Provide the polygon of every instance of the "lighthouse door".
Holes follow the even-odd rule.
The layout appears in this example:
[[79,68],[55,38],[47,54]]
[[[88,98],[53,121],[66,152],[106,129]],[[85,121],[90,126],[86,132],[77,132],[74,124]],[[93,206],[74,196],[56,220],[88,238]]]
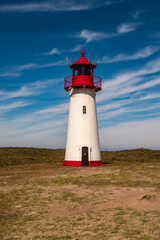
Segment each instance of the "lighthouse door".
[[82,164],[80,165],[84,166],[88,166],[88,147],[82,147]]

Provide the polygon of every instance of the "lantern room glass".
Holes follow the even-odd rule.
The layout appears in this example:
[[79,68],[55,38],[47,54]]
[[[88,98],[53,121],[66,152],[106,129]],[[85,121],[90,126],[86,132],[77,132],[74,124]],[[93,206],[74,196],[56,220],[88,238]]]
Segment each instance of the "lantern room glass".
[[83,65],[78,65],[80,66],[75,66],[77,67],[73,68],[73,76],[84,75],[91,76],[93,73],[93,68],[92,70],[91,66]]

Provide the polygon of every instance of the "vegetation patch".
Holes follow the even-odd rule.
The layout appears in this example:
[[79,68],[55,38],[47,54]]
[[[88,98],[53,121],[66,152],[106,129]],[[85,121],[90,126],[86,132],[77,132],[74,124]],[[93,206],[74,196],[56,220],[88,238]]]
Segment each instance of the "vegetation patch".
[[[49,149],[29,148],[0,148],[0,167],[12,166],[17,165],[29,164],[48,163],[52,164],[56,167],[60,166],[63,163],[65,155],[65,150],[63,149]],[[141,148],[141,149],[130,150],[116,151],[115,152],[111,151],[102,151],[101,154],[101,159],[102,163],[106,164],[110,164],[114,162],[155,162],[160,161],[160,151],[145,149]]]

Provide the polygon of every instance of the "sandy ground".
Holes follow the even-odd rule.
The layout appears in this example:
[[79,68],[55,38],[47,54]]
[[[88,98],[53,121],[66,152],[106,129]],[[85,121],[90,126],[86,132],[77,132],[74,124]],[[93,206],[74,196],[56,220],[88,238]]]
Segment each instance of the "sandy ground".
[[93,187],[89,189],[84,187],[78,187],[73,185],[70,185],[57,188],[52,188],[52,190],[59,193],[59,195],[62,193],[70,192],[78,194],[79,198],[89,199],[83,204],[79,202],[63,204],[60,200],[54,201],[54,206],[51,207],[50,212],[51,216],[67,216],[71,214],[74,215],[82,213],[86,213],[87,211],[91,211],[94,209],[97,211],[110,209],[115,208],[132,208],[138,211],[160,211],[160,193],[159,189],[155,188],[149,188],[145,189],[140,187],[133,188],[123,187],[110,187],[98,189]]
[[17,167],[0,170],[1,216],[2,221],[0,235],[1,239],[99,239],[137,239],[142,240],[155,239],[160,240],[160,164],[141,164],[135,169],[131,166],[111,166],[95,168],[53,168],[41,165],[26,167]]

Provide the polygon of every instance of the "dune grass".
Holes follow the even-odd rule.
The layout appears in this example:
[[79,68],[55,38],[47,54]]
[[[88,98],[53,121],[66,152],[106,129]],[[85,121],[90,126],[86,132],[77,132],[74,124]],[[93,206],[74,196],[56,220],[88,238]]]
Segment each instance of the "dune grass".
[[[20,148],[16,147],[18,148],[0,148],[0,167],[10,166],[17,165],[30,164],[49,163],[55,165],[53,166],[58,166],[62,164],[64,160],[65,153],[65,149],[51,149],[29,148]],[[149,162],[160,161],[160,151],[145,149],[141,148],[143,149],[128,150],[118,151],[114,152],[104,151],[101,152],[101,158],[102,162],[108,164],[106,163],[121,162]]]
[[110,151],[102,151],[101,154],[102,162],[105,163],[110,163],[114,161],[125,162],[147,162],[160,161],[160,150],[153,150],[141,148],[139,149],[127,150],[123,150],[114,152]]
[[64,149],[50,149],[30,148],[20,148],[16,147],[18,148],[0,148],[0,167],[15,165],[31,164],[44,163],[52,163],[56,166],[63,162],[65,151]]

